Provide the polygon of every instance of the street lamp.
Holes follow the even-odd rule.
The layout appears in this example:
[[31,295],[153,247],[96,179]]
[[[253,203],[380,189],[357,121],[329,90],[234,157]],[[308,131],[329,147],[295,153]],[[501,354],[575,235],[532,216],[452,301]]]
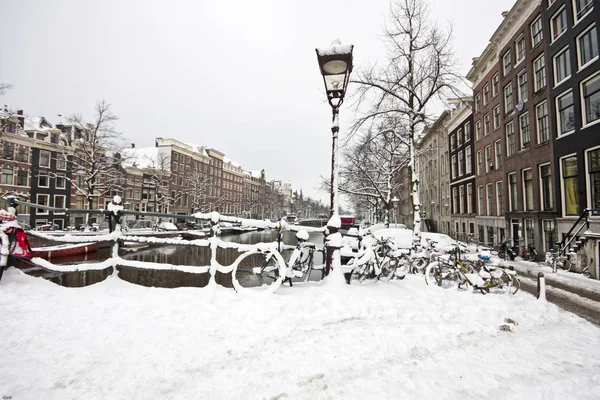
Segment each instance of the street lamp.
[[329,47],[323,48],[316,48],[316,52],[320,70],[322,76],[329,105],[332,109],[332,124],[331,128],[332,134],[331,180],[330,199],[330,215],[331,219],[328,228],[329,233],[327,242],[326,276],[330,271],[333,263],[339,271],[341,267],[339,248],[342,239],[336,240],[339,235],[338,230],[341,226],[341,221],[334,219],[334,215],[339,217],[338,193],[338,178],[337,163],[339,123],[339,108],[343,102],[353,65],[353,45],[342,45],[339,39],[334,39]]
[[332,109],[332,163],[330,215],[338,214],[337,193],[337,143],[339,128],[339,108],[343,102],[353,65],[353,45],[341,45],[339,39],[335,39],[331,43],[330,47],[316,49],[319,66],[322,74],[328,101]]

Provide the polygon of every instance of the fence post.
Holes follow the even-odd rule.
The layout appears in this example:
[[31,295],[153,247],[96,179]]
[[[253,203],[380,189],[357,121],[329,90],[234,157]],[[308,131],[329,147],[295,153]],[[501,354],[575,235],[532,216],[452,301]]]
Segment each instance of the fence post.
[[543,273],[539,271],[537,281],[537,298],[540,300],[546,300],[546,295],[545,278]]

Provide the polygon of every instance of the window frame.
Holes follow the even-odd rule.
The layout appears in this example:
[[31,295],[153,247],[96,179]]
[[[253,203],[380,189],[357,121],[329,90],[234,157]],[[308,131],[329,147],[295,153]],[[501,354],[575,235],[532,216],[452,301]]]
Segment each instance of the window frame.
[[[580,71],[592,64],[599,58],[600,54],[600,45],[598,37],[597,25],[594,23],[592,23],[580,34],[576,37],[575,42],[576,46],[577,60],[578,71]],[[591,36],[596,38],[596,54],[589,60],[584,63],[583,64],[581,58],[582,54],[581,51],[580,40],[594,29],[596,30],[596,34]],[[592,43],[592,51],[593,49],[593,41]]]
[[[36,203],[40,205],[47,206],[49,206],[49,203],[50,195],[45,193],[38,193],[36,196]],[[49,211],[44,209],[36,208],[36,215],[48,215]],[[40,197],[44,197],[46,198],[46,202],[47,203],[43,204],[40,202]]]
[[[557,128],[556,135],[557,138],[571,134],[575,131],[575,108],[572,89],[569,89],[555,97],[555,107]],[[562,98],[570,94],[572,99],[571,103],[573,118],[573,127],[569,130],[565,132],[561,131],[562,120],[560,111],[559,106],[559,100]]]
[[[39,155],[39,166],[42,167],[46,168],[50,168],[51,162],[51,152],[42,150],[40,150]],[[43,155],[47,155],[47,161],[48,159],[47,165],[42,164],[42,157]]]
[[[496,171],[502,169],[502,143],[501,139],[497,139],[499,140],[494,141],[494,147],[493,145],[494,153],[494,160],[495,164],[494,167]],[[498,147],[500,150],[500,152],[498,152]]]
[[[556,11],[550,18],[550,22],[549,26],[550,32],[550,39],[551,39],[550,43],[553,43],[561,37],[568,29],[568,17],[565,5],[564,5]],[[564,15],[565,23],[563,27],[561,27],[561,31],[557,34],[556,34],[553,21],[564,11]]]
[[574,26],[578,23],[594,10],[594,1],[592,0],[588,3],[588,6],[591,5],[583,14],[579,14],[582,12],[577,10],[577,2],[578,1],[574,0],[572,1],[573,9],[572,7],[573,12],[573,16]]
[[[502,216],[504,213],[504,207],[503,200],[504,202],[503,189],[503,181],[496,181],[495,186],[496,184],[496,208],[497,216]],[[502,185],[499,189],[498,184]]]
[[[570,46],[568,45],[559,50],[553,57],[553,79],[554,87],[556,87],[567,81],[572,75],[572,71],[570,63]],[[568,72],[563,78],[559,80],[557,64],[557,60],[567,52],[566,58],[566,62],[565,66],[568,67]]]
[[[530,25],[531,43],[531,47],[534,48],[538,45],[543,42],[543,28],[542,17],[540,14]],[[539,32],[538,30],[535,36],[534,34],[534,27],[538,22],[539,24]],[[535,39],[537,34],[541,35],[540,36],[538,41],[536,43],[536,39]]]
[[[527,112],[520,115],[519,116],[519,141],[520,147],[519,145],[520,150],[518,151],[523,151],[531,148],[531,130],[529,117],[529,113]],[[523,142],[524,136],[523,125],[521,121],[526,120],[527,124],[526,127],[527,131],[526,133],[529,139],[527,143]]]
[[[62,194],[58,194],[54,195],[54,201],[53,206],[59,208],[69,208],[67,207],[66,206],[66,195]],[[56,199],[58,198],[62,198],[63,200],[63,206],[61,207],[57,207],[56,204]],[[66,214],[64,212],[60,212],[54,211],[54,215],[62,215]]]
[[[534,191],[534,183],[533,185],[534,180],[533,171],[531,167],[521,169],[521,180],[523,196],[523,211],[531,211],[535,210]],[[528,181],[531,189],[531,205],[528,205],[527,200],[528,199],[527,192],[527,185]],[[525,177],[529,171],[531,179],[526,180]]]
[[[515,40],[515,67],[525,60],[527,51],[526,46],[526,44],[523,33]],[[519,47],[522,43],[522,48],[520,51]]]
[[502,60],[503,76],[508,76],[512,70],[511,49],[509,49],[502,55]]
[[596,124],[600,122],[600,115],[597,119],[590,121],[587,120],[587,106],[586,99],[584,95],[584,85],[590,81],[597,80],[598,82],[598,90],[591,95],[596,94],[599,98],[600,102],[600,70],[594,74],[588,77],[580,82],[580,100],[582,116],[582,129]]
[[497,71],[492,77],[492,89],[491,87],[492,94],[492,98],[496,97],[499,93],[499,75]]
[[[514,120],[513,122],[512,120],[505,124],[505,134],[506,146],[507,150],[506,153],[506,157],[510,157],[516,154],[517,153],[516,146],[515,134],[514,125]],[[509,139],[508,128],[510,125],[512,134],[510,135],[512,138],[513,151],[511,152],[510,150],[511,148],[509,144]]]
[[[563,195],[561,196],[562,216],[565,217],[576,217],[579,215],[580,211],[579,199],[577,199],[577,211],[572,214],[567,214],[566,203],[565,178],[564,161],[569,158],[575,158],[577,167],[579,169],[577,154],[573,152],[572,154],[568,154],[559,158],[560,176],[561,192]],[[575,181],[577,185],[576,191],[579,192],[579,185],[577,179],[578,170],[575,176]]]
[[592,202],[593,198],[592,188],[592,184],[590,168],[590,152],[600,151],[600,146],[597,146],[586,149],[584,153],[584,159],[585,165],[584,165],[586,177],[585,182],[586,180],[586,192],[587,196],[586,201],[586,206],[591,209],[596,208]]
[[[552,196],[553,192],[553,186],[552,165],[549,161],[548,163],[540,164],[538,167],[538,171],[540,199],[540,210],[544,211],[553,210],[554,208],[554,201]],[[542,172],[542,167],[549,167],[550,169],[549,181],[550,185],[550,191],[549,189],[550,196],[549,198],[550,202],[550,206],[546,208],[544,190],[544,185],[543,181],[545,177]]]
[[[537,144],[547,143],[550,139],[549,122],[548,107],[548,103],[546,99],[535,106],[536,128],[536,134]],[[542,140],[540,126],[540,117],[539,110],[541,106],[545,106],[545,114],[543,117],[545,121],[545,140]]]
[[[533,71],[533,78],[534,94],[541,90],[545,88],[547,84],[546,68],[545,59],[545,54],[541,53],[532,63]],[[540,60],[542,62],[541,67],[537,65]],[[540,87],[538,86],[538,82],[542,82]],[[537,78],[542,75],[543,75],[541,79]]]
[[[504,98],[504,113],[507,114],[513,112],[514,108],[514,95],[512,86],[512,82],[509,82],[508,84],[504,86],[503,90]],[[510,93],[507,92],[507,89],[510,89]],[[508,101],[509,97],[510,95],[510,102]]]

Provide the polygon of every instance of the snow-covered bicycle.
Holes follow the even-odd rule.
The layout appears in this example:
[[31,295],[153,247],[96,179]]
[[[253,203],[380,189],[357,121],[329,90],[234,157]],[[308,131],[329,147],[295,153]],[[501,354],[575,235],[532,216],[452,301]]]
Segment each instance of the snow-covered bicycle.
[[[314,268],[314,254],[317,250],[313,243],[308,242],[309,234],[302,229],[295,234],[298,241],[287,264],[278,250],[282,249],[281,242],[281,230],[278,230],[278,238],[277,247],[271,246],[259,246],[240,255],[233,264],[232,281],[234,288],[239,291],[249,288],[255,288],[259,290],[265,290],[274,291],[286,281],[291,287],[294,282],[307,282]],[[321,280],[325,271],[321,269]]]
[[363,239],[362,243],[365,249],[361,257],[349,260],[348,266],[352,266],[352,271],[350,277],[350,283],[355,282],[361,283],[366,279],[374,279],[388,281],[395,277],[399,279],[403,279],[407,273],[411,260],[408,255],[397,248],[392,239],[388,238],[379,239],[371,234]]

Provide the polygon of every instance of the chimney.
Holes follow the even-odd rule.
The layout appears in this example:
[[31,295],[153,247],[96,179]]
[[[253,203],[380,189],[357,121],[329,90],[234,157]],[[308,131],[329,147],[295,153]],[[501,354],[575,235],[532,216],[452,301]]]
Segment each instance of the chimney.
[[135,148],[135,143],[131,143],[131,148]]
[[23,111],[22,109],[17,111],[17,114],[21,128],[24,128],[24,118]]

